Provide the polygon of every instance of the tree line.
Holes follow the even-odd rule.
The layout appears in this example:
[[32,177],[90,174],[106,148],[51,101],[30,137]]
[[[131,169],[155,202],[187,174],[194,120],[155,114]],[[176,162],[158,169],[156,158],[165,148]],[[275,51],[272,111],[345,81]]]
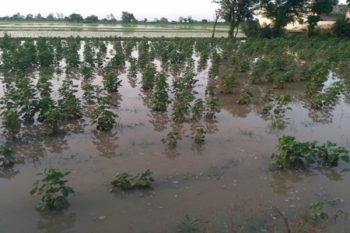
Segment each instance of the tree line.
[[[217,21],[221,18],[230,24],[229,37],[236,37],[238,30],[244,23],[248,32],[274,37],[283,35],[285,31],[285,27],[289,24],[294,22],[307,23],[308,27],[308,33],[311,35],[316,33],[317,28],[317,24],[321,19],[321,14],[328,14],[333,11],[334,7],[338,5],[338,0],[213,0],[219,7],[216,12],[217,17]],[[268,25],[259,25],[257,18],[257,16],[263,16],[272,22]],[[350,22],[342,15],[343,24],[346,26],[345,30],[350,34]],[[347,4],[350,5],[350,0],[347,0]]]
[[90,15],[84,18],[81,14],[73,13],[68,16],[63,16],[65,15],[61,13],[53,14],[48,14],[46,17],[41,14],[35,14],[37,15],[30,14],[24,15],[17,13],[11,16],[6,16],[0,17],[0,20],[5,21],[61,21],[79,23],[114,23],[118,22],[125,23],[135,23],[140,22],[145,23],[149,22],[158,23],[179,23],[183,24],[200,23],[206,23],[210,22],[207,19],[197,20],[190,16],[186,17],[180,16],[178,20],[170,20],[166,17],[156,18],[149,20],[145,18],[139,20],[135,17],[133,13],[125,11],[123,11],[121,15],[120,19],[117,19],[115,15],[112,13],[103,18],[99,18],[99,17],[95,15]]

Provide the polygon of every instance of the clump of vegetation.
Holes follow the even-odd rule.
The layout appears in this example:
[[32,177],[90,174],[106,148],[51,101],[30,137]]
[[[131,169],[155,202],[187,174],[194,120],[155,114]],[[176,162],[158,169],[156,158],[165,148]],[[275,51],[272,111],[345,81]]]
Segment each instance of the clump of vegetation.
[[235,77],[231,74],[229,75],[223,75],[220,79],[221,92],[225,94],[231,94],[233,91],[234,86],[235,88]]
[[342,15],[342,16],[339,17],[336,22],[333,26],[332,30],[335,35],[341,37],[345,37],[349,38],[350,36],[350,20]]
[[[329,219],[329,215],[324,211],[324,203],[320,201],[316,201],[311,203],[305,208],[303,208],[303,212],[300,216],[298,215],[295,216],[295,220],[294,218],[292,222],[281,210],[277,209],[279,208],[274,208],[277,212],[280,217],[282,218],[286,232],[312,232],[315,230],[319,229],[317,224],[323,223],[321,222],[325,223],[325,221]],[[337,219],[337,216],[338,217],[344,213],[340,211],[335,214],[334,218]]]
[[206,221],[201,219],[195,218],[187,214],[186,214],[184,218],[181,220],[179,225],[180,231],[181,232],[189,233],[198,232],[200,228],[200,225],[206,224],[208,222]]
[[2,119],[3,128],[4,128],[6,132],[10,137],[15,138],[18,133],[20,132],[21,126],[21,120],[20,120],[18,112],[14,108],[10,108],[1,113]]
[[193,120],[197,120],[201,119],[203,113],[205,109],[204,101],[201,99],[197,99],[194,103],[192,107],[192,118]]
[[41,67],[48,67],[52,65],[54,61],[54,55],[53,48],[48,42],[45,38],[39,38],[36,45],[38,54],[37,52],[38,61]]
[[121,86],[122,80],[120,80],[117,74],[112,71],[114,70],[107,68],[104,72],[104,79],[103,83],[106,90],[110,93],[117,93],[120,86]]
[[36,87],[41,97],[48,96],[50,96],[52,91],[52,84],[50,80],[49,76],[45,75],[41,75],[39,78],[38,83],[37,81]]
[[310,203],[306,216],[305,215],[306,220],[307,220],[313,223],[317,223],[319,221],[325,220],[329,218],[328,214],[327,213],[323,211],[324,207],[324,203],[320,201],[318,201]]
[[344,88],[342,84],[343,83],[337,82],[331,86],[326,88],[320,93],[315,94],[311,97],[311,101],[310,101],[312,109],[317,109],[319,110],[327,108],[334,106],[337,102],[339,97],[343,92]]
[[53,106],[52,106],[47,110],[46,110],[43,116],[43,123],[45,123],[51,130],[53,134],[58,132],[59,131],[63,121],[64,117],[64,116],[60,108]]
[[205,117],[209,120],[213,120],[215,118],[216,112],[217,114],[220,110],[219,99],[216,97],[212,97],[207,100],[207,101],[205,109],[206,111]]
[[181,140],[181,135],[179,133],[175,132],[172,132],[168,133],[166,137],[162,139],[162,142],[166,145],[171,149],[172,149],[176,148],[178,140]]
[[14,158],[14,151],[8,146],[4,144],[2,145],[0,145],[0,167],[12,167],[14,164],[15,159]]
[[169,104],[169,100],[168,91],[167,93],[168,86],[166,78],[166,75],[162,73],[161,73],[157,75],[155,85],[154,90],[152,94],[152,100],[151,98],[152,104],[152,109],[155,111],[164,112],[167,110],[168,102]]
[[77,119],[81,118],[83,114],[82,113],[82,109],[80,100],[74,95],[77,91],[77,85],[74,85],[72,80],[65,79],[60,89],[59,90],[60,98],[58,101],[58,105],[62,112],[64,119],[68,120]]
[[97,98],[96,95],[97,90],[98,92],[99,87],[97,85],[93,85],[89,82],[83,82],[82,85],[82,90],[84,91],[83,96],[83,97],[86,102],[86,104],[90,105],[95,104],[95,99]]
[[109,110],[109,109],[111,102],[111,97],[109,96],[99,96],[97,99],[97,106],[94,110],[92,114],[93,123],[97,124],[97,129],[101,131],[107,131],[111,130],[116,122],[116,120],[117,114]]
[[40,210],[60,210],[68,206],[69,203],[67,199],[70,195],[74,193],[74,189],[67,185],[68,181],[64,178],[70,174],[70,172],[63,172],[57,169],[51,168],[45,170],[43,174],[43,178],[39,181],[35,182],[31,191],[31,196],[40,196],[40,201],[36,207]]
[[128,76],[131,77],[135,78],[137,75],[137,60],[134,58],[130,58],[129,63],[130,61],[130,66],[128,72]]
[[152,183],[154,182],[153,173],[148,169],[143,171],[142,171],[136,175],[133,176],[128,173],[118,173],[114,176],[112,181],[111,183],[114,188],[117,188],[123,190],[130,190],[138,188],[141,189],[147,189],[152,187]]
[[80,44],[80,40],[72,37],[70,37],[66,42],[64,45],[64,56],[68,68],[78,67],[79,63],[80,63],[79,56]]
[[206,128],[200,127],[199,127],[195,129],[194,140],[196,144],[204,144],[205,140],[206,133],[207,133],[205,129]]
[[253,94],[249,89],[245,88],[241,91],[238,101],[238,104],[245,105],[247,105],[251,103],[251,99],[253,98]]
[[272,162],[273,166],[279,169],[291,169],[306,168],[313,164],[316,164],[320,166],[333,167],[338,165],[339,159],[347,163],[350,161],[349,151],[343,147],[340,147],[333,143],[329,142],[322,144],[315,142],[297,142],[294,137],[288,136],[283,136],[278,139],[278,152],[272,155]]
[[147,91],[147,90],[151,90],[153,89],[156,73],[156,68],[152,63],[151,65],[147,65],[142,75],[142,88]]
[[193,90],[193,86],[198,81],[194,79],[194,75],[192,73],[188,73],[183,77],[179,78],[175,80],[174,85],[173,83],[174,88],[173,92],[175,96],[174,101],[173,108],[173,112],[172,114],[174,121],[180,123],[186,120],[186,116],[187,116],[189,112],[191,107],[191,103],[195,98]]
[[93,66],[95,62],[95,57],[94,57],[95,55],[94,50],[92,46],[90,41],[86,41],[84,47],[83,56],[84,54],[84,61],[90,65],[91,66]]
[[86,63],[82,63],[80,66],[80,72],[86,81],[87,80],[88,80],[92,78],[93,73],[93,69],[90,64]]

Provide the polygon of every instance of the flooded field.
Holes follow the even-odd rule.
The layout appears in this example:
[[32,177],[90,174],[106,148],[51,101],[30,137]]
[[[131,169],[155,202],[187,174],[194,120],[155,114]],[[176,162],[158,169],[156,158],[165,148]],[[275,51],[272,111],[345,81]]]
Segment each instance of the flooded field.
[[[210,232],[350,232],[348,216],[350,210],[349,165],[340,161],[337,167],[314,166],[308,169],[275,170],[271,164],[271,155],[277,151],[278,138],[284,135],[294,136],[298,141],[330,141],[350,149],[350,133],[349,73],[350,43],[346,41],[329,41],[267,40],[249,42],[195,39],[159,40],[69,40],[21,41],[11,38],[1,39],[2,66],[0,95],[3,99],[2,108],[20,99],[24,87],[35,89],[33,99],[40,100],[44,95],[38,83],[44,83],[44,76],[52,86],[48,94],[56,104],[62,103],[62,87],[67,80],[72,80],[74,93],[81,105],[82,117],[61,121],[58,132],[51,132],[51,127],[40,119],[40,110],[35,111],[32,122],[22,122],[20,131],[13,136],[3,126],[0,137],[0,143],[7,143],[15,152],[15,164],[12,168],[0,169],[0,232],[4,233],[133,232],[139,233]],[[35,207],[39,199],[29,195],[32,185],[46,168],[56,168],[71,172],[67,179],[76,192],[69,198],[70,206],[62,211],[38,211]],[[118,172],[136,173],[149,168],[154,174],[155,182],[150,190],[112,191],[111,178]],[[116,122],[110,131],[100,131],[91,116],[98,105],[95,100],[100,96],[108,96],[112,99],[107,109],[116,114]],[[165,111],[156,111],[154,99],[161,74],[166,77],[168,99]],[[329,219],[311,222],[305,221],[310,203],[322,202]],[[331,101],[322,100],[320,106],[316,99],[336,84],[341,84],[343,88]],[[171,131],[182,136],[173,149],[161,142]],[[37,57],[14,64],[12,59],[30,54],[34,44]],[[50,63],[45,63],[48,59],[40,59],[42,42],[53,55]],[[194,138],[199,127],[206,131],[204,143],[196,143]],[[115,75],[114,84],[119,83],[117,91],[108,85],[110,71]],[[151,85],[146,79],[153,66],[156,70]],[[243,90],[249,90],[253,95],[242,103]],[[204,101],[202,112],[193,108],[198,100]],[[182,90],[190,97],[187,102],[180,102]],[[266,104],[280,108],[267,114]],[[288,96],[291,100],[279,105],[279,99]],[[282,80],[278,79],[291,70],[295,72]],[[189,105],[180,116],[178,108]],[[315,89],[312,85],[317,76],[319,85]],[[275,66],[273,60],[283,61]],[[192,221],[183,220],[187,214]],[[178,91],[182,83],[187,87]],[[258,64],[264,61],[263,69]],[[23,52],[12,48],[23,48]],[[71,58],[76,55],[78,62]]]
[[[27,23],[21,22],[17,23],[13,22],[9,23],[4,22],[0,22],[0,37],[4,37],[5,32],[13,37],[29,38],[46,37],[57,37],[66,38],[72,36],[77,37],[77,36],[90,38],[119,37],[164,37],[168,38],[179,37],[211,37],[213,26],[212,24],[192,25],[170,24],[157,24],[151,25],[143,24],[85,24],[63,23]],[[222,37],[227,36],[228,26],[224,25],[218,25],[216,37]]]

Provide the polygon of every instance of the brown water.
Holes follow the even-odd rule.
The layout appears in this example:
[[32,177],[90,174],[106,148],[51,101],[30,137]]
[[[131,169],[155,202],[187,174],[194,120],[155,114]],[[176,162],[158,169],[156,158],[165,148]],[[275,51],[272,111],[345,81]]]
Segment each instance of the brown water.
[[[337,210],[350,211],[349,195],[350,196],[348,167],[342,163],[338,168],[301,171],[278,172],[270,170],[270,156],[276,149],[277,138],[282,135],[293,135],[299,140],[318,140],[323,142],[330,140],[342,146],[349,147],[350,117],[349,104],[342,99],[325,120],[306,107],[305,94],[300,84],[289,85],[286,89],[276,91],[293,96],[292,108],[285,117],[288,123],[285,129],[275,130],[271,128],[271,122],[261,115],[260,94],[271,88],[267,86],[252,86],[255,95],[252,105],[244,106],[236,104],[239,95],[220,95],[220,111],[214,121],[187,122],[182,124],[172,123],[170,112],[163,114],[155,114],[146,106],[147,98],[140,87],[140,73],[137,78],[136,86],[132,87],[126,75],[121,76],[123,81],[120,90],[119,107],[114,109],[120,117],[118,124],[110,133],[98,133],[88,118],[71,123],[65,133],[58,136],[47,136],[38,125],[25,128],[22,138],[14,143],[17,155],[23,162],[15,165],[12,170],[0,170],[0,233],[66,233],[70,232],[93,233],[131,232],[142,233],[156,233],[177,232],[180,220],[187,214],[208,221],[203,227],[207,232],[285,232],[282,222],[274,208],[280,209],[293,221],[294,217],[302,213],[303,208],[311,202],[320,200],[326,202],[325,209],[332,217]],[[40,213],[35,208],[38,199],[30,196],[29,192],[34,182],[40,177],[36,175],[49,166],[71,171],[68,182],[77,192],[70,199],[71,206],[65,211],[53,213]],[[125,171],[134,173],[147,168],[152,170],[156,179],[153,189],[148,191],[135,191],[123,193],[111,192],[110,180],[115,173]],[[179,141],[176,151],[170,151],[161,143],[161,139],[174,129],[181,131],[183,140]],[[204,126],[207,130],[206,143],[202,146],[195,145],[192,137],[195,126]],[[350,224],[346,221],[329,221],[326,228],[319,232],[350,232],[350,226],[343,231],[343,227]],[[208,68],[195,76],[200,81],[196,84],[197,96],[203,98],[208,78]],[[53,79],[58,83],[66,76],[62,74]],[[99,83],[100,77],[96,77],[95,82]],[[276,226],[276,230],[272,231],[272,226]],[[0,141],[5,140],[2,134]]]

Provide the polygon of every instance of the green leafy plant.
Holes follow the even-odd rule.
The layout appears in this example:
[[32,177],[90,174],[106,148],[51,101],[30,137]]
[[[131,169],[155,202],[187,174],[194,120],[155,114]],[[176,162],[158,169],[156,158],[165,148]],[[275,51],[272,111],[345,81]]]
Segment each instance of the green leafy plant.
[[169,97],[167,92],[168,86],[167,82],[166,81],[166,77],[164,73],[161,73],[157,75],[155,85],[154,90],[152,94],[152,100],[151,98],[152,105],[152,109],[155,111],[165,112],[167,109],[167,108],[169,101]]
[[60,210],[68,206],[69,203],[67,199],[70,195],[74,193],[74,189],[67,185],[67,180],[64,178],[71,173],[69,172],[63,172],[57,169],[50,168],[45,170],[43,174],[43,178],[39,181],[35,182],[31,191],[31,196],[40,196],[40,201],[36,207],[40,210]]
[[119,189],[124,190],[129,190],[137,188],[140,189],[147,189],[152,187],[152,183],[154,182],[153,173],[148,169],[138,173],[138,174],[133,176],[128,173],[125,172],[121,173],[117,173],[113,178],[111,182],[112,186]]
[[21,77],[23,75],[18,75],[21,76],[16,80],[17,94],[17,98],[16,102],[18,103],[19,107],[19,113],[23,122],[26,123],[33,123],[34,121],[34,116],[37,110],[37,102],[36,91],[34,86],[32,83],[31,79],[26,77]]
[[60,89],[59,90],[60,98],[58,101],[58,105],[59,107],[62,111],[64,119],[70,120],[74,119],[78,119],[82,117],[82,109],[80,100],[74,95],[77,91],[77,86],[73,84],[73,80],[65,79]]
[[194,103],[192,107],[192,119],[197,120],[201,119],[203,113],[205,109],[204,102],[202,99],[197,99]]
[[323,211],[324,207],[324,203],[320,201],[318,201],[310,203],[306,216],[307,220],[309,220],[314,223],[319,222],[317,221],[327,220],[329,216],[328,215],[328,214]]
[[162,142],[166,145],[171,149],[172,149],[176,148],[178,140],[181,140],[181,135],[179,133],[175,132],[172,132],[168,133],[166,137],[162,139]]
[[41,67],[48,67],[52,65],[54,61],[54,54],[53,47],[48,43],[47,39],[43,38],[38,38],[37,43],[36,41],[37,53],[38,61]]
[[201,219],[195,218],[187,214],[186,214],[184,218],[180,221],[179,227],[181,232],[190,233],[198,232],[200,228],[200,225],[205,224],[208,222],[206,221]]
[[41,75],[36,85],[36,87],[38,91],[39,92],[41,97],[47,96],[51,96],[50,95],[52,91],[52,82],[51,84],[49,76],[45,75]]
[[4,144],[0,145],[0,167],[12,167],[14,164],[14,151],[8,146]]
[[53,134],[58,132],[59,131],[62,124],[64,118],[63,118],[64,116],[60,108],[53,106],[46,110],[43,116],[43,123],[45,123],[51,130]]
[[9,136],[14,138],[20,132],[21,126],[21,120],[20,120],[18,112],[13,108],[11,108],[6,110],[1,114],[2,118],[2,121],[3,127],[6,131]]
[[86,63],[82,63],[80,66],[80,72],[84,78],[84,80],[90,80],[88,79],[92,78],[93,74],[93,69],[90,64]]
[[253,96],[253,94],[249,89],[245,88],[241,91],[238,101],[238,104],[245,105],[251,104],[250,103]]
[[219,99],[216,97],[212,97],[208,99],[206,105],[206,115],[205,115],[207,119],[211,120],[215,118],[216,113],[220,111],[219,107],[220,107],[219,103]]
[[201,127],[197,128],[196,127],[194,138],[195,143],[198,144],[204,144],[205,140],[206,132],[205,128]]
[[144,189],[151,188],[153,181],[154,183],[153,173],[148,169],[144,171],[142,171],[135,176],[134,179],[134,187],[140,188]]
[[276,168],[281,169],[286,169],[305,168],[312,164],[316,163],[321,166],[333,167],[338,165],[339,159],[347,163],[350,162],[349,151],[342,147],[340,147],[333,143],[329,142],[324,144],[320,144],[316,142],[297,142],[294,137],[288,136],[283,136],[278,139],[278,152],[272,155],[272,163]]
[[232,75],[223,75],[220,79],[221,92],[225,94],[231,94],[233,91],[234,86],[235,88],[235,77]]
[[111,97],[109,96],[99,96],[97,99],[97,106],[92,113],[92,117],[94,125],[95,124],[97,124],[97,129],[101,131],[107,131],[111,130],[116,122],[116,120],[117,114],[109,110],[109,109],[111,102]]
[[120,80],[117,74],[110,68],[106,68],[104,71],[104,86],[108,93],[114,93],[118,92],[119,87],[121,86],[122,80]]
[[147,65],[142,75],[142,88],[147,91],[147,90],[151,90],[153,89],[156,73],[156,68],[152,63],[151,65]]
[[122,173],[118,173],[114,176],[112,181],[111,183],[113,187],[115,187],[119,188],[123,190],[127,190],[132,188],[131,177],[129,173],[124,172]]

